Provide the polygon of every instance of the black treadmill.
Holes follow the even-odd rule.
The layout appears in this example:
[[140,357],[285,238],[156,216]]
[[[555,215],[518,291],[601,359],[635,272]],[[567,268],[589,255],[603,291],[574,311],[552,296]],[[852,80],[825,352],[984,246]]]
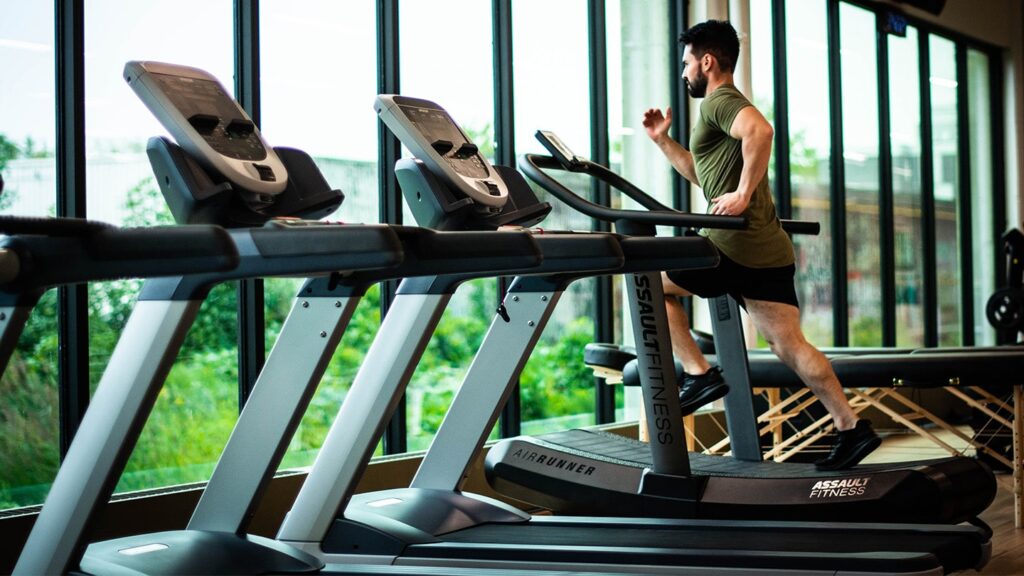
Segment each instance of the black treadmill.
[[[719,360],[732,387],[725,403],[735,457],[691,453],[687,462],[667,474],[687,479],[687,488],[669,496],[649,492],[644,485],[652,471],[659,476],[658,454],[666,448],[655,441],[647,445],[621,436],[586,430],[572,430],[533,437],[522,436],[498,442],[487,455],[486,472],[491,485],[502,494],[562,513],[699,518],[776,519],[822,521],[949,523],[972,521],[993,501],[997,484],[989,467],[973,458],[953,457],[917,462],[858,466],[848,470],[821,472],[810,464],[762,461],[753,411],[745,350],[738,342],[729,358],[725,346],[719,346]],[[522,170],[545,190],[591,217],[612,221],[608,209],[588,203],[547,174],[545,170],[562,170],[588,174],[611,184],[650,210],[670,210],[610,170],[571,153],[553,133],[538,131],[538,136],[553,156],[527,155],[521,159]],[[735,307],[730,297],[723,297],[715,302],[716,336],[723,314],[738,328],[738,313],[723,307],[722,300]],[[579,475],[551,463],[569,460],[595,470],[593,474]],[[909,359],[920,369],[931,361],[922,357]],[[681,422],[672,421],[671,426],[681,434]],[[642,380],[645,368],[641,365],[637,368]],[[645,403],[651,402],[645,389]]]
[[[791,574],[800,571],[825,574],[941,574],[985,565],[990,551],[989,533],[976,526],[900,524],[853,524],[656,518],[533,516],[505,503],[461,490],[467,471],[486,438],[546,320],[567,282],[576,278],[570,273],[560,278],[525,275],[514,280],[425,458],[409,488],[355,494],[355,485],[368,460],[377,432],[390,415],[390,401],[398,396],[417,356],[381,353],[397,333],[383,326],[277,538],[322,559],[328,570],[344,571],[349,564],[375,562],[408,568],[448,566],[471,569],[537,568],[654,574],[732,573]],[[476,155],[474,146],[441,106],[429,101],[395,95],[380,95],[375,107],[387,125],[417,157],[410,161],[421,176],[411,191],[402,186],[407,199],[443,212],[465,200],[457,180],[443,168]],[[674,381],[658,368],[669,365],[671,351],[664,345],[667,328],[658,277],[668,262],[632,263],[628,254],[621,273],[628,273],[627,289],[635,317],[634,332],[656,357],[644,382],[659,395],[657,407],[648,406],[653,416],[680,419]],[[690,237],[648,238],[656,225],[713,225],[722,217],[606,209],[629,239],[689,243],[689,250],[708,250],[707,239]],[[642,478],[645,495],[668,500],[695,488],[686,475],[648,472]],[[514,189],[529,185],[516,172],[488,165],[483,159],[468,171]],[[567,456],[549,464],[583,477],[597,472]],[[667,450],[660,465],[674,469],[686,462],[685,457]],[[682,436],[659,437],[659,441],[681,447]],[[370,362],[377,357],[405,364]],[[675,253],[686,258],[686,247]]]

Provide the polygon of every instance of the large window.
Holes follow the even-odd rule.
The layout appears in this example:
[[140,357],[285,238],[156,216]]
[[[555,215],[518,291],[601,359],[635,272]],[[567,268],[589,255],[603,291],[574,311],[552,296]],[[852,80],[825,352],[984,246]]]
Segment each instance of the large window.
[[795,236],[798,299],[800,303],[802,325],[808,340],[817,345],[831,345],[833,338],[833,303],[831,259],[833,241],[830,220],[830,112],[828,86],[828,46],[826,16],[826,2],[822,0],[798,0],[786,2],[786,20],[787,40],[789,154],[793,219],[819,222],[822,230],[818,236]]
[[876,18],[873,12],[842,3],[840,7],[840,18],[843,154],[846,206],[846,236],[847,270],[849,323],[849,343],[853,346],[882,346],[881,272],[879,211],[880,201],[878,108],[877,55],[875,42]]
[[1001,253],[1001,247],[997,248],[995,241],[996,234],[1004,231],[995,229],[993,216],[995,195],[993,175],[992,117],[990,79],[990,59],[985,53],[969,48],[967,55],[969,153],[971,205],[972,252],[974,313],[974,344],[979,345],[991,345],[995,343],[995,334],[983,313],[988,299],[996,288],[995,256]]
[[[129,60],[155,60],[198,67],[216,75],[230,92],[233,88],[232,3],[228,1],[185,0],[170,2],[136,2],[128,0],[92,0],[85,5],[85,48],[87,212],[91,218],[121,225],[142,226],[174,222],[154,181],[145,150],[148,137],[167,134],[126,83],[121,72]],[[118,485],[119,492],[207,479],[238,414],[236,319],[236,298],[233,284],[222,284],[205,300]],[[99,282],[89,285],[90,378],[93,385],[98,383],[133,306],[140,285],[138,281]]]
[[[516,153],[547,153],[533,136],[538,129],[553,130],[578,154],[591,156],[588,63],[587,1],[571,0],[554,3],[541,0],[519,0],[513,3],[513,49]],[[521,380],[522,433],[529,434],[562,429],[594,422],[594,380],[582,361],[581,347],[593,339],[595,309],[593,305],[594,279],[572,282],[562,298],[523,372]],[[588,219],[540,191],[541,200],[551,202],[553,210],[541,225],[549,229],[590,230],[593,224]],[[578,193],[590,196],[590,179],[565,177],[561,181]]]
[[[669,22],[664,16],[668,10],[668,1],[660,0],[646,3],[624,2],[607,3],[608,125],[611,169],[666,205],[673,206],[672,189],[673,169],[648,136],[642,124],[644,110],[654,107],[665,109],[671,105],[671,87],[679,76],[680,64],[675,57],[677,41],[668,34]],[[616,307],[614,333],[616,342],[633,343],[633,337],[629,308],[625,300],[622,275],[612,278]],[[639,389],[623,387],[623,393],[616,396],[617,403],[616,420],[637,418],[640,408]],[[623,208],[641,209],[634,201],[612,191],[612,203]],[[659,235],[673,234],[670,228],[660,228]],[[676,122],[683,122],[681,111],[677,111]]]
[[[327,220],[354,223],[374,223],[378,221],[379,194],[377,179],[377,120],[372,108],[376,92],[376,66],[373,58],[345,58],[350,54],[372,54],[376,48],[374,7],[372,3],[319,0],[303,3],[301,11],[285,0],[260,1],[261,131],[271,145],[298,148],[310,154],[330,185],[345,194],[343,204]],[[377,332],[380,321],[380,287],[373,287],[359,303],[280,466],[284,469],[311,465]],[[302,279],[268,279],[264,281],[266,350],[270,352],[294,303]]]
[[929,34],[930,102],[932,145],[932,166],[935,213],[935,245],[938,315],[938,341],[940,345],[951,346],[961,344],[961,283],[959,185],[959,135],[957,99],[956,46],[951,40]]
[[896,314],[896,345],[901,346],[919,346],[924,344],[924,260],[922,211],[921,158],[921,116],[920,77],[906,72],[919,70],[918,30],[910,25],[904,37],[888,36],[890,113],[890,142],[892,157],[892,178],[894,225],[894,247]]
[[[5,184],[0,200],[0,213],[27,216],[54,215],[57,192],[55,140],[53,2],[13,2],[4,6],[4,17],[0,19],[0,140],[0,174]],[[56,289],[46,292],[30,315],[24,331],[0,380],[0,396],[5,406],[0,418],[4,431],[0,438],[0,509],[42,503],[56,472],[59,456]]]
[[[537,129],[555,130],[576,152],[603,161],[666,204],[676,204],[679,180],[639,125],[645,108],[673,106],[678,124],[700,103],[678,93],[677,2],[559,0],[392,2],[309,0],[297,6],[282,0],[91,0],[87,2],[9,2],[0,25],[0,172],[6,182],[0,214],[50,215],[58,205],[116,225],[148,226],[172,221],[145,154],[147,138],[166,133],[122,79],[128,60],[158,60],[198,67],[215,74],[232,94],[238,77],[259,109],[258,120],[270,143],[309,151],[331,185],[343,191],[346,199],[332,220],[369,223],[398,218],[399,191],[380,186],[378,121],[371,107],[380,82],[397,81],[401,94],[434,100],[450,111],[488,157],[495,158],[496,136],[515,145],[500,156],[545,151],[533,137]],[[992,84],[1003,64],[997,49],[912,18],[904,36],[878,32],[881,6],[859,0],[747,0],[751,30],[739,30],[753,72],[747,94],[786,140],[770,172],[781,213],[822,224],[821,235],[796,237],[798,293],[805,332],[819,346],[847,339],[854,346],[993,343],[983,308],[997,281],[999,218],[1006,207],[995,126],[1003,118]],[[40,503],[55,473],[67,407],[57,405],[73,375],[58,374],[58,350],[89,351],[88,382],[97,384],[136,300],[140,281],[88,285],[88,338],[59,340],[56,290],[43,295],[0,383],[6,439],[0,442],[0,505]],[[239,392],[237,283],[214,288],[190,333],[117,489],[123,491],[206,479],[237,417]],[[606,299],[604,279],[579,280],[569,287],[521,377],[519,419],[523,433],[564,429],[611,416],[582,360],[582,347],[597,334],[628,344],[631,337],[618,277]],[[462,285],[446,311],[407,392],[404,421],[396,420],[390,439],[404,423],[408,450],[427,447],[495,312],[499,284],[491,278]],[[310,464],[380,326],[382,293],[376,287],[362,300],[281,466]],[[244,285],[263,291],[266,349],[274,346],[300,281],[275,279]],[[63,124],[85,100],[85,160],[73,154],[59,164],[55,156],[74,135]],[[594,223],[541,193],[555,207],[544,228],[589,230]],[[55,9],[72,6],[84,12],[82,30],[55,26]],[[85,209],[58,184],[60,176],[86,176]],[[691,2],[695,23],[741,3]],[[493,39],[493,7],[510,10],[511,35]],[[600,190],[589,178],[563,174],[563,182],[587,197]],[[54,46],[77,36],[85,38],[82,58],[68,58]],[[496,80],[507,55],[495,51],[512,45],[512,88]],[[616,419],[634,418],[632,393],[616,395]],[[497,126],[495,102],[511,103],[514,125]],[[84,95],[54,86],[60,68],[60,79],[84,78]],[[234,16],[258,7],[258,31]],[[693,186],[690,210],[704,211],[703,195]],[[837,278],[834,255],[845,251],[845,279]],[[707,309],[698,300],[693,319],[707,328]],[[845,238],[831,228],[836,214],[845,215]],[[248,297],[241,302],[245,318],[257,317]],[[398,37],[377,38],[395,22]],[[604,8],[604,27],[590,11]],[[833,334],[846,315],[848,332]],[[591,55],[590,46],[605,46],[605,54]],[[259,53],[245,52],[256,39]]]
[[[447,110],[488,158],[494,160],[493,76],[490,3],[471,0],[445,0],[430,2],[402,2],[399,17],[401,86],[403,95],[434,101]],[[468,282],[459,287],[444,313],[406,392],[407,438],[409,450],[426,449],[435,434],[481,342],[497,306],[496,278],[483,278]],[[456,58],[438,57],[437,46],[455,38],[452,48]],[[407,204],[403,202],[405,223],[416,224]]]

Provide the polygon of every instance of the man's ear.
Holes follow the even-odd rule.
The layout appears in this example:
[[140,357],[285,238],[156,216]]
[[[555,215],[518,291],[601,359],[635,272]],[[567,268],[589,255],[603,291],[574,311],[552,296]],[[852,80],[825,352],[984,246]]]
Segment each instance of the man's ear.
[[703,68],[705,73],[710,71],[714,62],[714,56],[709,52],[705,52],[701,59],[701,64]]

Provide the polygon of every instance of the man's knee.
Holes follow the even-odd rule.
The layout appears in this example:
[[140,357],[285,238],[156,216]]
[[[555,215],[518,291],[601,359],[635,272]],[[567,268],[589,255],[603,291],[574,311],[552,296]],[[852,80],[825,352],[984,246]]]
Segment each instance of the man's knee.
[[662,272],[661,274],[663,289],[666,296],[682,297],[691,295],[691,293],[679,286],[669,278],[666,272]]

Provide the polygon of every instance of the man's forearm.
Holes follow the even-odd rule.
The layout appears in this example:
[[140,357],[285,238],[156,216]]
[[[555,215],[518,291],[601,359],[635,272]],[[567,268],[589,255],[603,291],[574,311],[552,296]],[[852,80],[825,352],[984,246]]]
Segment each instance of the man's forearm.
[[692,154],[679,143],[671,138],[665,137],[656,143],[674,168],[689,181],[694,184],[699,186],[693,161]]

